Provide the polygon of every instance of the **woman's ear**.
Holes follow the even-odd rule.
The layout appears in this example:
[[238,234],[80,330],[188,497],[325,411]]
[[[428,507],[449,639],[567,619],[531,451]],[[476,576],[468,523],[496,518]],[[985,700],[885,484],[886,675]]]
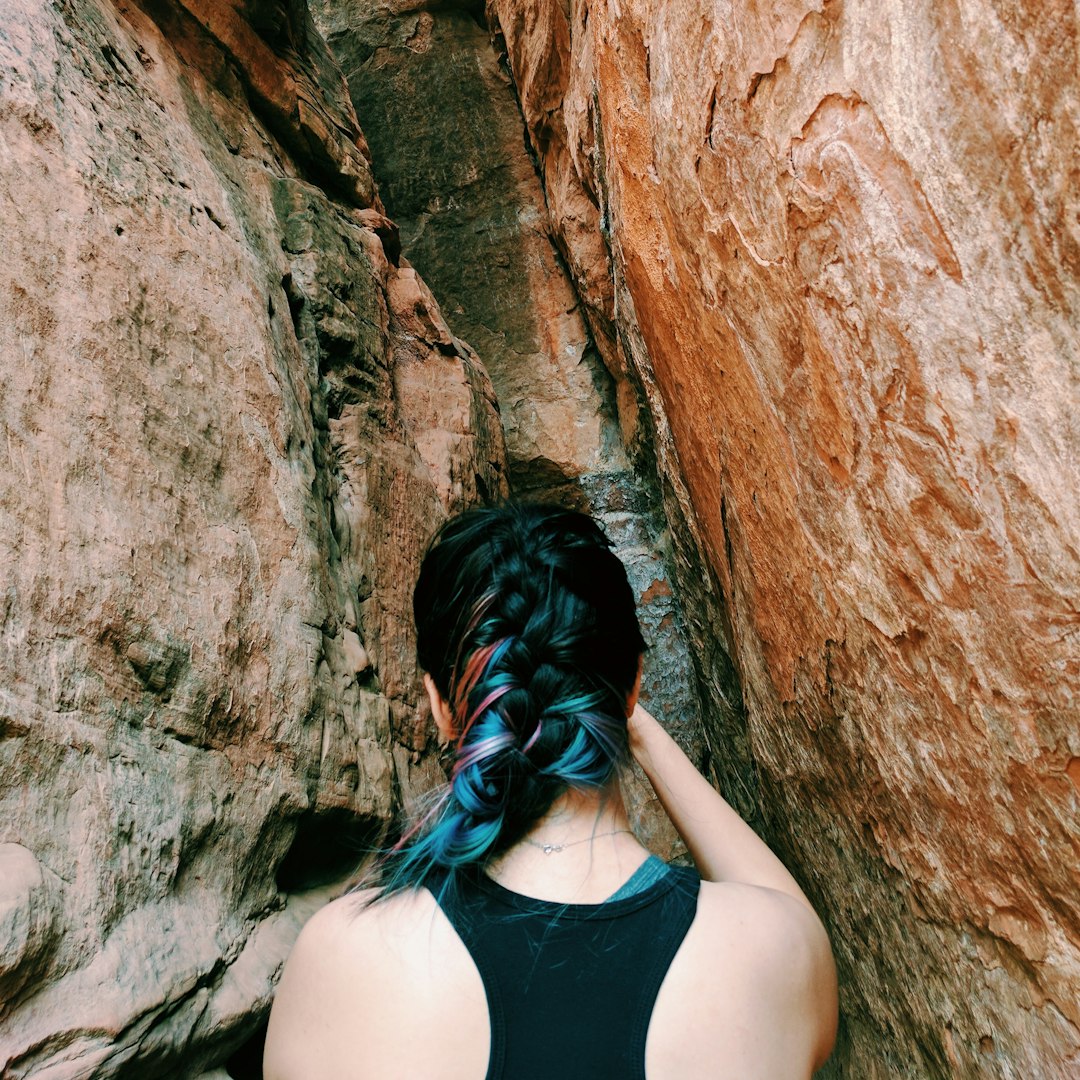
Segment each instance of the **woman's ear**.
[[453,726],[451,710],[439,692],[431,675],[425,672],[423,676],[424,685],[429,697],[432,712],[439,735],[439,740],[442,745],[448,745],[453,739],[455,735]]
[[639,656],[636,678],[632,689],[627,699],[626,710],[626,715],[628,719],[633,712],[638,700],[640,689],[643,667],[644,653]]

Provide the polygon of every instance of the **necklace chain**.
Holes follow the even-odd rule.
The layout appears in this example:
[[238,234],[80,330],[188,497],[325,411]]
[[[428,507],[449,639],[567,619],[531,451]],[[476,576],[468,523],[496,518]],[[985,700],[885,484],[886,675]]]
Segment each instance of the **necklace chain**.
[[542,850],[545,855],[562,852],[567,848],[593,840],[623,833],[632,834],[632,830],[624,828],[589,836],[579,840],[562,843],[543,843],[525,838],[526,843]]

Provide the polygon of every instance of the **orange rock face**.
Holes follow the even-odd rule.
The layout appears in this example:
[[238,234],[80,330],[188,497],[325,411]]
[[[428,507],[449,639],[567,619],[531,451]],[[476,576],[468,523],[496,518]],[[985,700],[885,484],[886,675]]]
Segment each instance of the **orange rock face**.
[[488,12],[502,30],[558,235],[605,359],[620,379],[644,388],[673,507],[688,521],[687,570],[718,580],[723,604],[698,591],[702,624],[729,634],[746,706],[746,734],[768,829],[826,913],[840,963],[845,1023],[833,1068],[843,1076],[1075,1076],[1080,1065],[1080,891],[1078,887],[1080,514],[1078,357],[1077,24],[1072,5],[760,3],[742,5],[619,1],[492,0]]

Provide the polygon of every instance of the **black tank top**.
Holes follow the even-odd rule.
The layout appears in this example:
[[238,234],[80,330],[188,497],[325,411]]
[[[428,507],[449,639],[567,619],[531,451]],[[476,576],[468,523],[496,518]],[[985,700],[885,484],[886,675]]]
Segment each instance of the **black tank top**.
[[645,1080],[645,1047],[650,1017],[663,979],[695,916],[700,879],[693,870],[671,867],[661,879],[635,895],[594,905],[552,903],[512,893],[482,874],[459,875],[456,888],[447,889],[438,901],[470,953],[483,980],[490,1015],[491,1047],[486,1080]]

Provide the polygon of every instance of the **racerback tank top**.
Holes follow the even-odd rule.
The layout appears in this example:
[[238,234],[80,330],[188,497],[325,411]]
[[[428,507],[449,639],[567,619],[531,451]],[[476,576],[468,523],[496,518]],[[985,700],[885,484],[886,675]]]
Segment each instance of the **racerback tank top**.
[[459,874],[455,886],[435,892],[441,907],[475,961],[486,992],[491,1028],[491,1047],[486,1080],[645,1080],[645,1048],[650,1018],[663,979],[695,916],[700,879],[693,870],[673,867],[643,891],[601,904],[562,904],[531,898],[509,891],[482,874]]

